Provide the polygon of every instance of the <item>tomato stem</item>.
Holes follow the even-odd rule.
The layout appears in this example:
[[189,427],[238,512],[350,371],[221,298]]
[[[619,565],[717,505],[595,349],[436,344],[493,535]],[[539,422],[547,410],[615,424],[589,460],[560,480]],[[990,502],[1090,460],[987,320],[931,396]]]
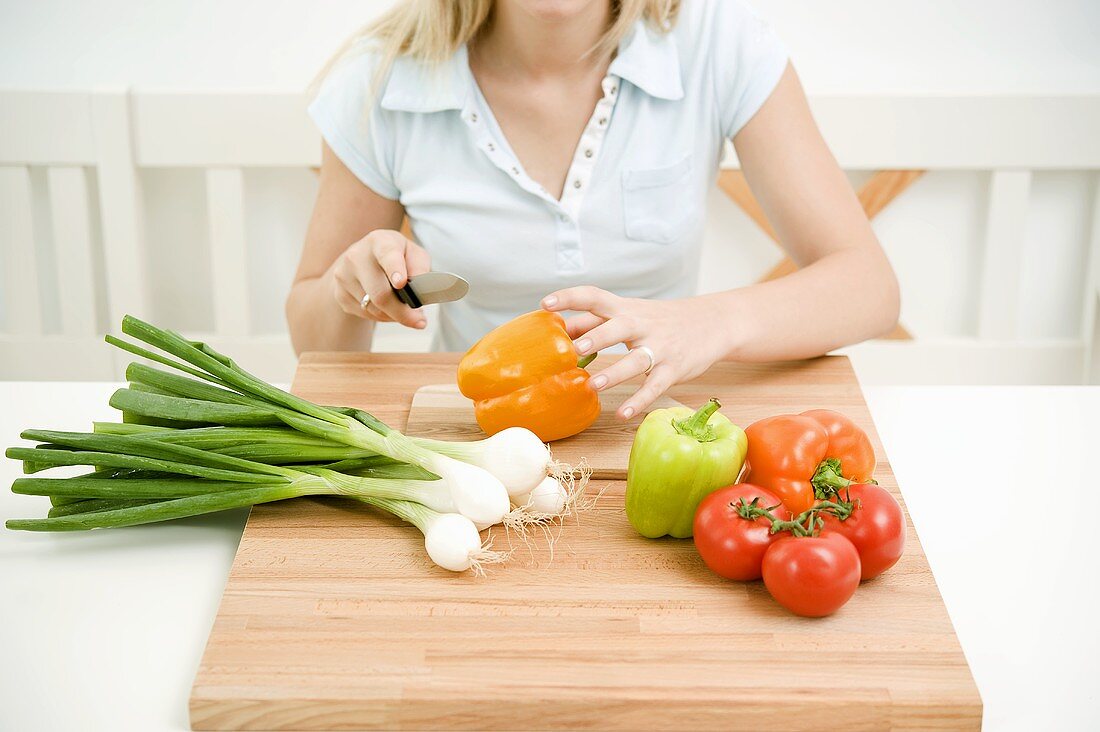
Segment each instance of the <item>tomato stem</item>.
[[816,536],[824,525],[823,514],[831,515],[843,521],[850,517],[856,505],[849,501],[824,501],[788,520],[779,519],[772,511],[779,505],[766,508],[759,506],[759,498],[754,498],[752,502],[747,502],[743,497],[740,502],[733,505],[741,518],[754,521],[764,517],[772,523],[768,533],[774,534],[785,531],[797,537]]
[[594,353],[584,356],[578,359],[577,366],[579,368],[584,368],[596,359],[598,352],[594,352]]
[[826,500],[818,503],[813,510],[819,510],[823,513],[827,513],[834,516],[843,522],[851,516],[858,504],[858,499],[854,502],[850,500],[839,500],[839,496],[837,501]]

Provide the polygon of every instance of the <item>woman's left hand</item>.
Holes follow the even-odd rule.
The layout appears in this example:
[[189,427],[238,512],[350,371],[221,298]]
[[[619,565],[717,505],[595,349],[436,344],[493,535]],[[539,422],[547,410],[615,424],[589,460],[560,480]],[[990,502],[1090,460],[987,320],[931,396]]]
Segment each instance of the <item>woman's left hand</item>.
[[543,299],[542,308],[551,311],[575,311],[579,313],[566,319],[567,330],[579,355],[586,355],[624,342],[632,351],[612,365],[594,375],[590,382],[593,388],[602,391],[645,373],[651,364],[648,354],[639,347],[647,347],[653,354],[652,366],[641,387],[618,408],[618,417],[628,419],[642,413],[671,386],[699,375],[725,355],[724,338],[725,320],[710,296],[661,301],[621,297],[593,286],[580,286],[554,292]]

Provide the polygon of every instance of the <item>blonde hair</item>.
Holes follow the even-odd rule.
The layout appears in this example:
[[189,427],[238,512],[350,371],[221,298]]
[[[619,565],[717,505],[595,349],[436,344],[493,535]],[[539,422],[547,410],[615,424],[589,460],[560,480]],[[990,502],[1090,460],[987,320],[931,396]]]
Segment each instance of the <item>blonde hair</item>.
[[[490,19],[495,0],[399,0],[390,9],[352,35],[325,65],[311,84],[311,90],[316,91],[326,76],[341,61],[364,52],[368,44],[378,55],[374,85],[376,89],[397,58],[405,55],[429,63],[439,63],[451,57],[460,47],[476,37]],[[611,0],[612,21],[598,43],[589,53],[611,54],[640,17],[652,27],[660,31],[668,31],[674,24],[681,0]]]

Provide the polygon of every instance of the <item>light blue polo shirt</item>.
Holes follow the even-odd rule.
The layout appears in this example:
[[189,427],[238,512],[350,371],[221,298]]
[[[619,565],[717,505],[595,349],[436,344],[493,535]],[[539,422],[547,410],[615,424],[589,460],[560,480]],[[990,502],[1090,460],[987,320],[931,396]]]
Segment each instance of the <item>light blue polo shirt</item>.
[[471,283],[465,299],[441,306],[435,350],[464,351],[490,329],[539,306],[540,298],[557,289],[588,283],[624,296],[663,299],[692,296],[696,289],[708,192],[714,185],[724,144],[756,113],[775,87],[787,64],[787,51],[770,30],[741,0],[685,0],[673,31],[660,33],[640,22],[622,43],[602,83],[603,93],[578,143],[560,200],[555,198],[528,176],[503,135],[470,70],[465,46],[446,62],[431,67],[408,57],[399,58],[376,94],[371,95],[376,57],[368,51],[343,62],[328,78],[308,110],[332,150],[363,183],[382,196],[402,202],[416,239],[431,254],[433,269],[459,273]]

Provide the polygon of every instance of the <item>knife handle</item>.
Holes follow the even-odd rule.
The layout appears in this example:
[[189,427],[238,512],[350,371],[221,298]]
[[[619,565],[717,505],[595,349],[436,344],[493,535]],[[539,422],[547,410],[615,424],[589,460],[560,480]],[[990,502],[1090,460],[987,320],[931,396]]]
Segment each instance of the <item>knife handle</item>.
[[412,309],[422,308],[423,304],[412,288],[411,284],[407,284],[401,288],[392,288],[398,299]]

